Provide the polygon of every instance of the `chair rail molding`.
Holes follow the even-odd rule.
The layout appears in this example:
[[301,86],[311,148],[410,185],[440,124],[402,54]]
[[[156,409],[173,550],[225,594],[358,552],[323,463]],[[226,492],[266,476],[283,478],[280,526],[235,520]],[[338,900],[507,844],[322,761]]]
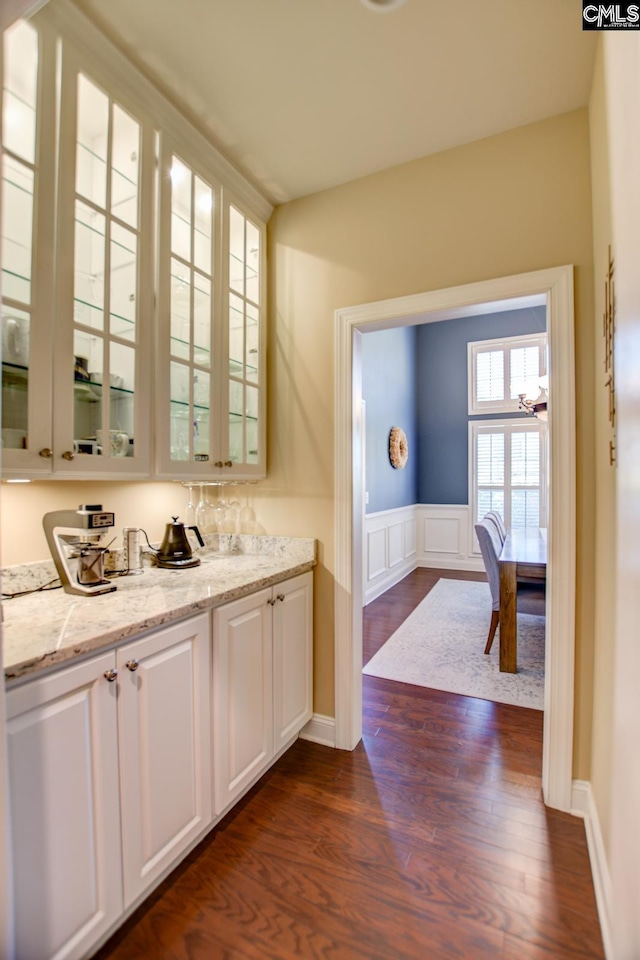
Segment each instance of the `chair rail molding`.
[[362,375],[361,338],[364,331],[400,327],[531,306],[545,305],[551,358],[549,434],[550,463],[549,586],[545,681],[545,704],[542,783],[545,801],[549,806],[566,811],[571,810],[573,741],[575,633],[575,553],[576,531],[575,508],[575,446],[573,266],[563,266],[340,309],[335,312],[334,528],[335,532],[335,661],[336,747],[354,749],[362,735],[362,627],[364,504],[362,481]]

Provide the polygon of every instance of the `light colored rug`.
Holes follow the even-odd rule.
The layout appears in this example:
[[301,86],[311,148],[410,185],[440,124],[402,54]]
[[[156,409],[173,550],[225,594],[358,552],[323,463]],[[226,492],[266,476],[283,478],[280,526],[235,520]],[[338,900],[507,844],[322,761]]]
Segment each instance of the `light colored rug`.
[[545,617],[518,614],[518,670],[517,674],[499,673],[499,628],[496,634],[491,653],[485,657],[484,652],[491,616],[491,598],[488,583],[441,579],[424,599],[362,670],[364,674],[499,702],[543,710],[544,700],[544,653]]

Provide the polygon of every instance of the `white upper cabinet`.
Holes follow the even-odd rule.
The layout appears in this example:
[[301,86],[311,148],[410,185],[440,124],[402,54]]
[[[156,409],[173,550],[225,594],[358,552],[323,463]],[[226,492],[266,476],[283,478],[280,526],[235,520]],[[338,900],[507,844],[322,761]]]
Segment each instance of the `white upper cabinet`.
[[266,475],[263,390],[264,362],[262,316],[264,227],[248,218],[227,200],[226,193],[212,178],[200,160],[163,135],[160,166],[160,254],[158,367],[156,401],[157,473],[162,476],[252,478]]
[[255,478],[266,476],[265,392],[265,222],[271,208],[210,145],[71,3],[55,0],[27,22],[20,22],[4,33],[2,72],[2,438],[4,475],[132,478],[153,476],[200,479]]

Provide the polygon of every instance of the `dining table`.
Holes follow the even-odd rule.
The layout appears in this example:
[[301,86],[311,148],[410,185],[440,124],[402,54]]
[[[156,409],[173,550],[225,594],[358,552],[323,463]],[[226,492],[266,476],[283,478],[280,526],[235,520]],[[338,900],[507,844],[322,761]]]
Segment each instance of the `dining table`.
[[499,668],[501,672],[517,673],[517,582],[543,583],[546,579],[547,559],[547,529],[538,527],[521,527],[510,529],[507,533],[499,559],[500,599],[499,621],[500,631],[500,647]]

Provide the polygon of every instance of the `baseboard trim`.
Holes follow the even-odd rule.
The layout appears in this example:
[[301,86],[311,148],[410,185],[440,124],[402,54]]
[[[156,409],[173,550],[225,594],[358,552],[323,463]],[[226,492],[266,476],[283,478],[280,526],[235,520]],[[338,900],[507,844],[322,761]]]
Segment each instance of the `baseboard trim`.
[[585,829],[597,905],[606,959],[613,960],[611,917],[612,897],[611,880],[597,808],[594,800],[591,782],[574,779],[572,783],[571,804],[571,813],[584,819]]
[[481,558],[477,560],[471,559],[458,559],[448,560],[441,557],[427,558],[423,556],[418,560],[417,567],[430,568],[449,570],[456,570],[472,572],[486,572]]
[[334,748],[336,747],[335,725],[335,718],[315,713],[305,726],[300,732],[299,737],[305,740]]

